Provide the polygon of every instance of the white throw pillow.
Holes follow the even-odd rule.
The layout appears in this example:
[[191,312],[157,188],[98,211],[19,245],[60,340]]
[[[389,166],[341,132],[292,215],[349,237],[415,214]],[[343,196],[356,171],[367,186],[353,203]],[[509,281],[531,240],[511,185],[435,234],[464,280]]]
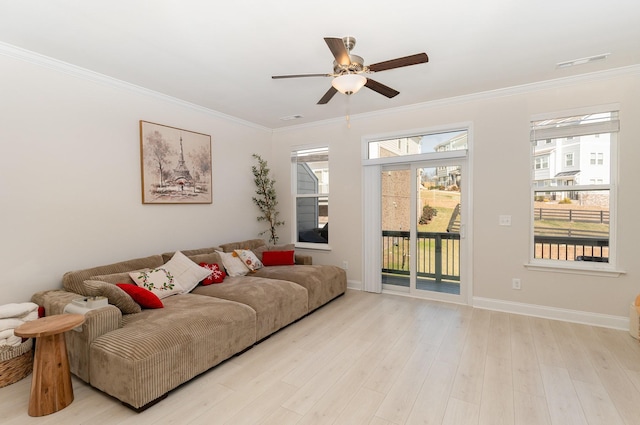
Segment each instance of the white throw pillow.
[[258,258],[251,250],[237,249],[234,251],[251,271],[257,270],[263,267],[263,263]]
[[230,253],[226,253],[221,251],[215,251],[220,255],[223,265],[226,270],[227,274],[232,277],[243,276],[247,274],[250,270],[237,255],[235,252]]
[[137,285],[149,290],[161,299],[176,294],[183,293],[184,289],[169,271],[162,266],[154,269],[146,269],[128,273],[130,276]]
[[198,284],[201,281],[210,275],[211,270],[200,266],[178,250],[173,256],[163,267],[171,273],[175,280],[177,280],[184,290],[185,293],[189,292],[195,288]]

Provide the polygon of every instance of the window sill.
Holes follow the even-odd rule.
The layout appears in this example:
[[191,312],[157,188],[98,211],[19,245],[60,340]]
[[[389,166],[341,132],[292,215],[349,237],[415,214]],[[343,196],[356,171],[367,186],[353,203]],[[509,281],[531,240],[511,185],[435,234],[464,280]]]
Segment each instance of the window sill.
[[625,271],[616,269],[612,266],[605,266],[601,264],[588,267],[584,264],[558,264],[555,262],[548,263],[548,262],[536,262],[532,263],[526,263],[524,266],[528,269],[534,271],[540,271],[572,274],[609,277],[618,277],[626,273]]
[[314,243],[296,242],[295,244],[295,248],[300,249],[306,249],[320,251],[331,251],[331,247],[327,244],[319,243]]

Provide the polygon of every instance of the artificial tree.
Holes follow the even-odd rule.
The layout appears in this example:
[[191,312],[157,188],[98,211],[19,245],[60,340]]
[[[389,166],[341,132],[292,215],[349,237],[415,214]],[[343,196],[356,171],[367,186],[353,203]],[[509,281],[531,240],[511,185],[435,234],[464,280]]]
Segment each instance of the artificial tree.
[[269,240],[272,244],[276,244],[279,239],[276,232],[277,226],[283,225],[285,221],[279,221],[278,217],[276,193],[274,186],[276,181],[270,177],[270,171],[268,167],[267,161],[263,160],[259,154],[253,154],[252,157],[258,161],[258,165],[251,166],[254,177],[254,182],[256,185],[256,196],[251,198],[263,215],[257,217],[257,221],[266,221],[269,225],[268,229],[260,233],[260,235],[267,233],[269,234]]

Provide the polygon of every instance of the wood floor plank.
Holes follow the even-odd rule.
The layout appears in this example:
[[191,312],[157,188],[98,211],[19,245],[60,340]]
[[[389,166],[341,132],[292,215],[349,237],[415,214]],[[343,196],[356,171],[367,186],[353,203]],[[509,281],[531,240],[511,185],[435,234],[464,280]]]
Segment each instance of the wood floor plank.
[[450,398],[442,423],[442,425],[475,425],[478,423],[479,415],[479,405],[459,400],[455,398]]
[[551,326],[551,321],[535,317],[530,319],[532,334],[534,338],[534,342],[539,363],[543,365],[561,367],[565,367],[565,363],[554,335]]
[[595,384],[600,384],[600,381],[587,352],[583,345],[579,340],[573,330],[576,326],[570,323],[558,321],[551,321],[550,325],[565,365],[572,379]]
[[404,424],[410,414],[413,407],[437,353],[438,347],[424,342],[414,351],[396,380],[393,384],[376,413],[376,416],[390,421],[395,423]]
[[486,359],[489,333],[490,312],[483,310],[474,310],[462,355],[460,359],[458,370],[451,393],[452,397],[458,400],[467,402],[479,406],[481,398],[485,363]]
[[517,391],[514,391],[514,421],[515,425],[551,425],[551,421],[548,406],[544,395],[539,396]]
[[514,391],[525,393],[535,396],[540,396],[544,397],[544,388],[540,371],[536,349],[529,320],[527,316],[512,315],[510,322],[512,365],[512,369],[513,385]]
[[553,366],[541,365],[541,371],[545,388],[546,399],[550,414],[552,425],[588,425],[579,399],[567,369]]
[[625,425],[615,406],[611,400],[607,391],[601,384],[588,383],[574,380],[574,385],[586,417],[590,425]]
[[514,397],[511,359],[504,357],[496,357],[488,355],[486,360],[479,416],[479,425],[514,425],[515,420],[513,396]]
[[411,411],[406,421],[406,425],[441,425],[448,403],[456,372],[456,366],[450,363],[438,361],[433,363],[418,395]]
[[382,394],[376,392],[365,388],[360,388],[358,391],[348,404],[341,412],[334,422],[336,424],[365,425],[370,424],[374,417],[376,411],[384,398]]

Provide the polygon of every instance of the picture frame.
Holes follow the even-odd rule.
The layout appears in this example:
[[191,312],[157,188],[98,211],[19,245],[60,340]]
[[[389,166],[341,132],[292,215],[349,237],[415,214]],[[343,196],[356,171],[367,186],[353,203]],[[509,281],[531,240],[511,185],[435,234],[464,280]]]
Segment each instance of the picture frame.
[[142,204],[209,204],[213,203],[212,188],[213,184],[212,175],[211,136],[204,134],[151,122],[140,120],[140,148],[141,168]]

